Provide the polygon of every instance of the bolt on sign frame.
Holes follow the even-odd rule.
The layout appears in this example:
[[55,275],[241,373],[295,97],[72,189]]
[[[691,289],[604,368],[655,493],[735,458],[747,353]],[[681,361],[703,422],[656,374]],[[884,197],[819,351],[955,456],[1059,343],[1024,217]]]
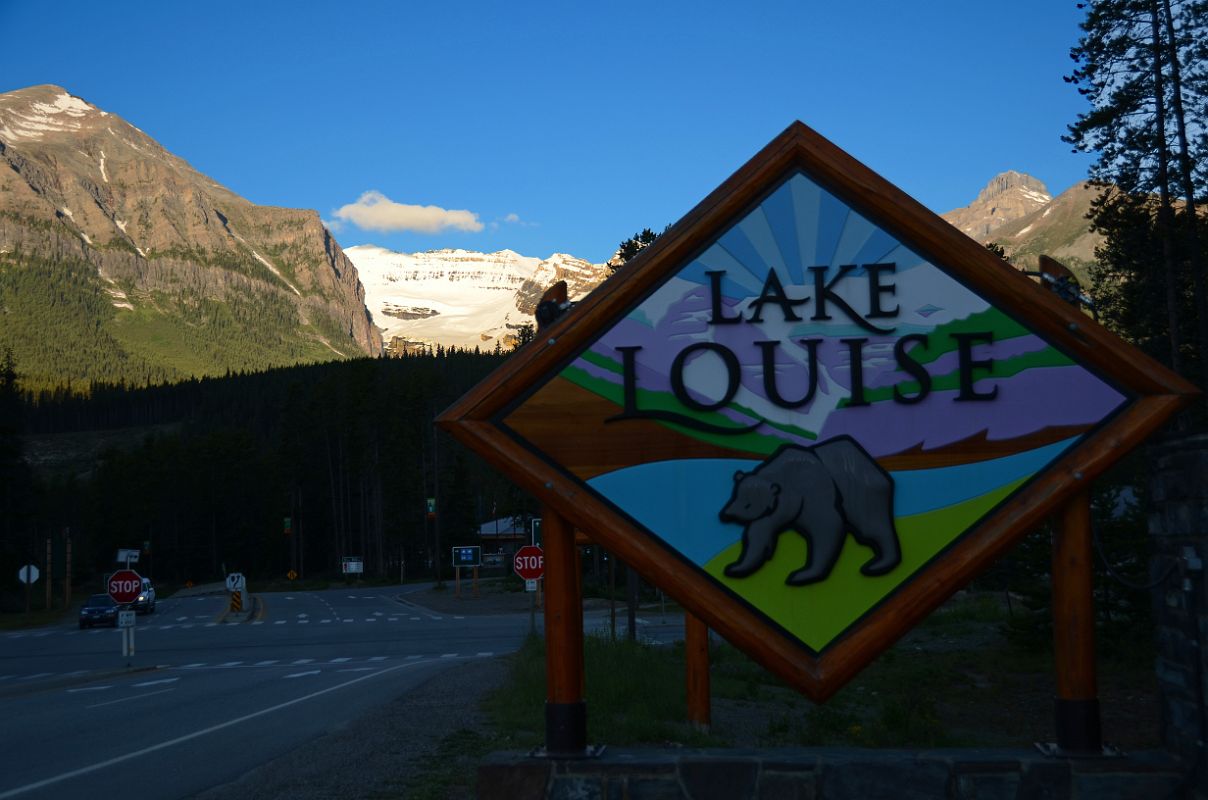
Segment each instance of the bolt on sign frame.
[[1191,400],[1198,390],[1015,270],[800,122],[794,123],[647,249],[442,414],[437,422],[557,513],[613,552],[774,673],[817,701],[828,698],[870,661]]

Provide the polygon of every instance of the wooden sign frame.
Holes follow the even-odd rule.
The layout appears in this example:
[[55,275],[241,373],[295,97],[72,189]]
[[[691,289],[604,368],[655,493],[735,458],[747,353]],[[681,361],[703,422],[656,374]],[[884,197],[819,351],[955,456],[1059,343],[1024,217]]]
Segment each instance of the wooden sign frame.
[[[1196,397],[1196,387],[1140,352],[1017,271],[800,122],[788,128],[635,259],[438,417],[436,422],[554,510],[618,556],[771,671],[815,700],[825,700],[880,653],[1061,506],[1066,499],[1087,489],[1091,481]],[[651,537],[570,474],[527,446],[503,421],[516,402],[546,382],[604,330],[749,211],[773,188],[798,170],[996,307],[1010,314],[1126,396],[1126,404],[963,536],[819,654],[814,654]]]

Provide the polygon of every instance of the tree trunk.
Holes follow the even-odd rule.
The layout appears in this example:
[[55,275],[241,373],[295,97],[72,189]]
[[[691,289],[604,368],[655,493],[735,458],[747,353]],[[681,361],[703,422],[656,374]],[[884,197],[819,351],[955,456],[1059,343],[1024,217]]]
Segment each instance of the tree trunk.
[[1157,0],[1150,0],[1153,60],[1152,65],[1156,121],[1156,138],[1160,205],[1157,217],[1157,228],[1162,244],[1165,284],[1165,295],[1171,352],[1170,365],[1173,371],[1182,375],[1182,346],[1178,308],[1178,270],[1173,248],[1172,211],[1169,184],[1168,151],[1165,133],[1166,112],[1162,68],[1162,48]]

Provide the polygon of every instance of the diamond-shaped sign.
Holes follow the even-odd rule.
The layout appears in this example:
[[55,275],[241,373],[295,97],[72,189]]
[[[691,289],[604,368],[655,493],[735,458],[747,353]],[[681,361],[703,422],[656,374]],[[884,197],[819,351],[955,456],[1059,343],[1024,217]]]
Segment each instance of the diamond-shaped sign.
[[817,699],[826,698],[876,655],[1193,397],[1195,388],[1099,327],[797,122],[632,263],[440,417],[441,424],[783,678]]

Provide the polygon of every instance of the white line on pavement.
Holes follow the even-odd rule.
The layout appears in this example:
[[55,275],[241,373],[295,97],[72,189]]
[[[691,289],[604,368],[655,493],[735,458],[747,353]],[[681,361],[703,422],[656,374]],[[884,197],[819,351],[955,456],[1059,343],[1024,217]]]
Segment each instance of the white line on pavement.
[[258,662],[253,666],[263,666],[272,665],[278,663],[278,660],[263,660]]
[[143,693],[127,697],[86,706],[86,708],[94,708],[121,703],[170,692],[175,691],[174,687],[153,692]]
[[2,800],[59,783],[63,781],[91,773],[216,732],[347,687],[387,673],[413,666],[423,662],[413,661],[382,669],[260,710],[166,741],[100,762],[9,790],[0,794]]
[[307,676],[320,674],[322,671],[317,669],[315,670],[306,671],[283,676],[287,679],[297,678]]
[[144,687],[169,683],[175,682],[180,679],[176,677],[169,678],[166,678],[132,684],[136,687]]
[[86,692],[107,690],[108,689],[113,688],[112,685],[103,685],[99,686],[93,686],[76,688],[67,690],[68,693]]

